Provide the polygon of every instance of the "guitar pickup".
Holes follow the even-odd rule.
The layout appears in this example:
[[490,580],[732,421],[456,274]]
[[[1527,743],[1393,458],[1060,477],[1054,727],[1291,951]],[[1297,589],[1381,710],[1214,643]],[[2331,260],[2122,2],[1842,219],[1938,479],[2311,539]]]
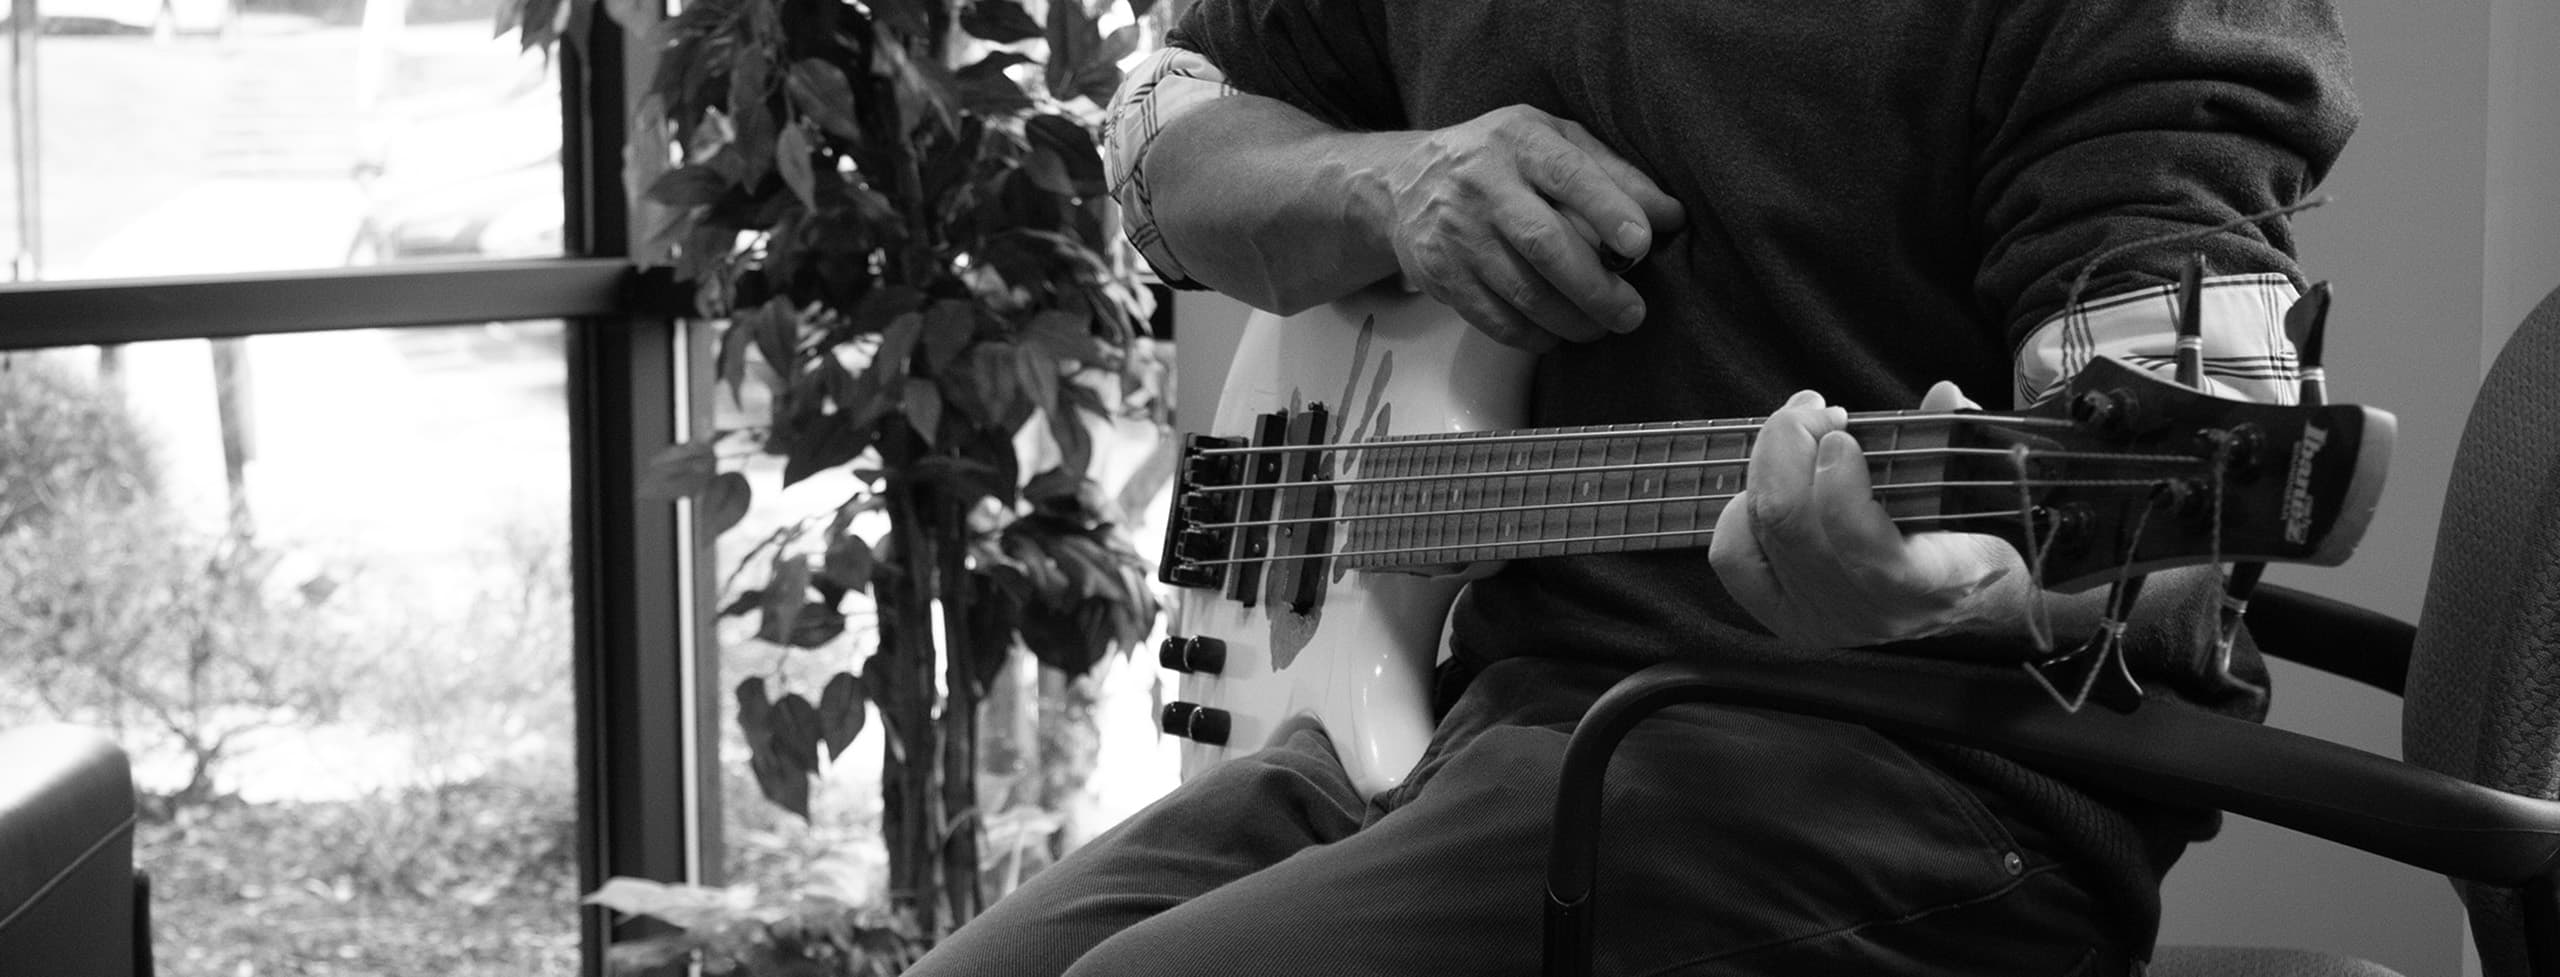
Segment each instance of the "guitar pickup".
[[[1282,487],[1273,514],[1277,523],[1272,553],[1270,593],[1271,605],[1306,614],[1319,602],[1329,549],[1333,491],[1327,461],[1321,450],[1296,450],[1283,454],[1276,483]],[[1291,417],[1284,436],[1289,447],[1321,449],[1330,433],[1329,413],[1323,404],[1311,404]]]

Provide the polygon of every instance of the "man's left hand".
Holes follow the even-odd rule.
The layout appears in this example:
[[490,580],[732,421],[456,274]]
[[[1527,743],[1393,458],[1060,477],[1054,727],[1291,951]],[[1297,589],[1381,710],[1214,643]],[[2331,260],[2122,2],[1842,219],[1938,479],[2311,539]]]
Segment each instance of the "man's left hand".
[[[1730,593],[1765,627],[1790,644],[1812,647],[1859,647],[1971,631],[1999,632],[2016,628],[2031,597],[2031,575],[2016,551],[1996,536],[1942,531],[1903,534],[1874,496],[1864,452],[1847,429],[1847,412],[1804,390],[1768,419],[1750,453],[1744,491],[1724,507],[1710,547],[1710,560]],[[1940,382],[1923,398],[1922,409],[1941,411],[1975,407],[1952,383]]]

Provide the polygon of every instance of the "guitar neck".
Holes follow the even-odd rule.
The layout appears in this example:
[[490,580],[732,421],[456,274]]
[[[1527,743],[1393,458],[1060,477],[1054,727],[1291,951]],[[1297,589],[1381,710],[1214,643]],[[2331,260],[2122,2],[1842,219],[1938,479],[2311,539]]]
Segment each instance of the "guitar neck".
[[[1336,471],[1335,561],[1348,569],[1373,569],[1704,546],[1724,507],[1743,487],[1744,468],[1763,420],[1751,418],[1705,422],[1671,422],[1397,437],[1361,443]],[[1943,520],[1935,488],[1945,485],[1952,414],[1908,411],[1853,415],[1849,428],[1869,458],[1871,479],[1889,514],[1908,528],[1928,528]]]

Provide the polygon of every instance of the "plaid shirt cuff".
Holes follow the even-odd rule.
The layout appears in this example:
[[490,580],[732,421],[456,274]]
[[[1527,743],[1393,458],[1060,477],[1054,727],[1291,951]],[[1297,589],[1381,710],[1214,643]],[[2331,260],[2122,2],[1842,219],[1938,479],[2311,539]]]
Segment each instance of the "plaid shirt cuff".
[[1168,284],[1192,285],[1191,277],[1171,251],[1154,218],[1144,170],[1145,155],[1157,134],[1170,122],[1212,100],[1239,92],[1203,54],[1168,46],[1156,52],[1127,75],[1108,108],[1105,126],[1105,161],[1111,194],[1119,204],[1126,236]]
[[[2097,356],[2113,356],[2154,373],[2169,376],[2175,369],[2176,286],[2165,284],[2087,301],[2056,314],[2039,325],[2018,348],[2014,362],[2016,404],[2030,406],[2057,394],[2072,376]],[[2283,317],[2299,294],[2282,274],[2264,273],[2205,278],[2201,303],[2205,388],[2218,396],[2263,403],[2288,404],[2295,402],[2299,378],[2295,351],[2283,328]]]

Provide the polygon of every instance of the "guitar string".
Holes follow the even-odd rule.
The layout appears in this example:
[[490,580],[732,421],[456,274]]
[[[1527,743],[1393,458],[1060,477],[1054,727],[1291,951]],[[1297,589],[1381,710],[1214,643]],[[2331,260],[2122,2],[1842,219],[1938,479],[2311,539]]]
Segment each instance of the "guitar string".
[[[1211,495],[1315,487],[1340,488],[1384,484],[1522,477],[1539,477],[1747,466],[1749,458],[1739,457],[1534,469],[1501,469],[1459,474],[1433,473],[1189,486],[1187,490]],[[2037,452],[2035,458],[2159,465],[2206,465],[2209,459],[2189,455],[2145,454],[2054,450]],[[1907,457],[2007,456],[2010,450],[1995,448],[1944,447],[1900,449],[1864,452],[1868,460]]]
[[[1585,507],[1671,505],[1707,502],[1728,502],[1741,493],[1734,493],[1606,499],[1580,499],[1567,501],[1437,509],[1365,512],[1319,517],[1290,517],[1222,522],[1188,522],[1185,527],[1206,530],[1260,529],[1395,519],[1420,521],[1469,516],[1493,515]],[[2038,488],[2153,488],[2162,482],[2158,478],[2122,479],[1977,480],[1892,483],[1872,486],[1873,491],[1931,491],[1952,488],[2005,488],[2014,486]],[[1352,501],[1377,501],[1361,497]]]
[[[1407,435],[1353,442],[1295,445],[1247,445],[1201,448],[1197,453],[1203,456],[1226,457],[1296,452],[1346,452],[1466,444],[1532,444],[1572,440],[1608,439],[1670,435],[1753,435],[1767,418],[1743,418],[1702,422],[1677,422],[1658,426],[1640,425],[1522,430],[1505,433]],[[1845,420],[1848,427],[1956,422],[1995,424],[2003,427],[2041,429],[2077,429],[2081,425],[2068,419],[1962,411],[1904,415],[1852,414]]]
[[[1710,527],[1609,534],[1589,534],[1540,540],[1398,546],[1374,549],[1342,551],[1306,556],[1254,556],[1183,561],[1185,567],[1200,568],[1311,559],[1351,560],[1357,558],[1451,554],[1467,551],[1503,548],[1522,549],[1675,537],[1712,537],[1716,531]],[[1946,521],[1986,518],[2006,518],[2020,513],[2006,510],[1993,510],[1975,513],[1950,515],[1914,515],[1889,517],[1891,522]]]
[[2060,520],[2050,520],[2040,541],[2033,517],[2035,509],[2028,481],[2030,451],[2026,445],[2014,445],[2010,451],[2020,507],[2013,512],[2019,517],[2022,538],[2030,547],[2025,559],[2029,570],[2031,599],[2028,620],[2030,638],[2039,655],[2050,654],[2054,643],[2050,611],[2046,601],[2045,562],[2061,529]]

